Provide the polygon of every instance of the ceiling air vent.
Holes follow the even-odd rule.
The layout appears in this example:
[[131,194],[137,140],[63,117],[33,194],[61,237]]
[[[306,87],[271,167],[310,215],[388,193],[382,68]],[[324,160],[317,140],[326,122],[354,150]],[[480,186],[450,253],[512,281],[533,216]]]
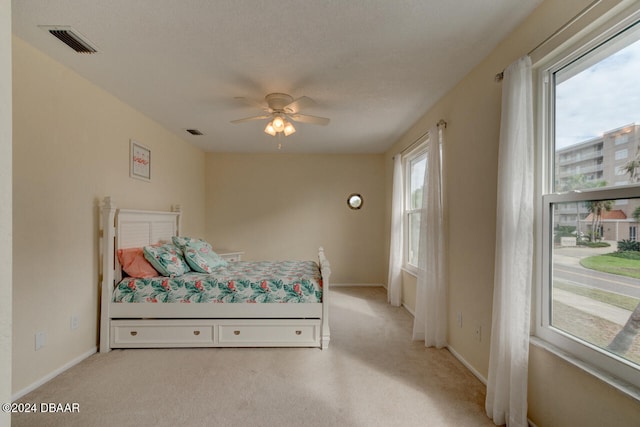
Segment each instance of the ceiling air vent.
[[97,48],[76,30],[69,26],[38,26],[47,31],[78,53],[84,53],[91,54],[97,52]]
[[203,135],[203,133],[197,129],[186,129],[186,131],[193,135],[195,135],[199,136]]

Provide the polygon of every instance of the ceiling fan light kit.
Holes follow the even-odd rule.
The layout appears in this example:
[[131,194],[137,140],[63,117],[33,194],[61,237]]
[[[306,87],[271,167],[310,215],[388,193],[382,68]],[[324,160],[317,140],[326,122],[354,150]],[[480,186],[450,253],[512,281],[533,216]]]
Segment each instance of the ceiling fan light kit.
[[276,131],[277,132],[282,132],[284,129],[284,120],[283,118],[279,116],[275,116],[272,122],[273,127]]
[[290,123],[285,121],[285,125],[283,131],[286,137],[296,132],[296,130],[294,126]]
[[[265,96],[267,107],[261,107],[267,114],[249,117],[232,121],[235,124],[256,120],[270,119],[263,131],[269,135],[274,136],[281,134],[288,136],[296,132],[296,130],[292,122],[298,121],[298,122],[321,125],[326,125],[330,122],[328,118],[300,114],[300,111],[303,107],[313,105],[314,101],[310,98],[304,96],[294,100],[290,95],[281,93],[272,93]],[[256,102],[239,97],[238,99],[252,106],[256,106]]]

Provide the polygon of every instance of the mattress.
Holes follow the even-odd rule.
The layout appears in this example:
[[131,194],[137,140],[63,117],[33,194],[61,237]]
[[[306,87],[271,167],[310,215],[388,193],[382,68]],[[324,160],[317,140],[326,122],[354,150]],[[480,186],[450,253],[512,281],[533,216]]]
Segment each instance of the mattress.
[[114,289],[113,302],[130,303],[318,303],[322,301],[322,282],[318,264],[312,261],[262,261],[258,262],[246,261],[238,261],[219,268],[212,274],[190,272],[178,277],[124,278]]

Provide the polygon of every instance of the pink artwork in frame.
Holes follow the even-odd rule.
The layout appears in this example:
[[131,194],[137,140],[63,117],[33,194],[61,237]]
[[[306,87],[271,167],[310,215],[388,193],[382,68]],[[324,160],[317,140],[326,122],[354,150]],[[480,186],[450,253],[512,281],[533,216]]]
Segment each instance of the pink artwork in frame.
[[147,181],[150,181],[151,177],[151,152],[149,148],[131,139],[130,144],[130,177]]

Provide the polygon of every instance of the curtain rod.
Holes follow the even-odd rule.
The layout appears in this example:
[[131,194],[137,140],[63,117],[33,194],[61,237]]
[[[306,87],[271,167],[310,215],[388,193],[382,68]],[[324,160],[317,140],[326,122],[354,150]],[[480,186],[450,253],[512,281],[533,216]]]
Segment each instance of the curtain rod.
[[[402,155],[411,150],[416,146],[423,141],[424,137],[428,135],[430,131],[427,131],[422,134],[412,143],[398,154]],[[447,123],[445,120],[441,119],[437,122],[436,126],[439,128],[441,127],[445,128],[447,127]]]
[[[531,55],[538,49],[546,44],[569,27],[599,4],[603,0],[595,0],[582,10],[580,12],[542,41],[527,53],[527,55]],[[497,82],[502,82],[504,75],[504,70],[495,75],[494,80]]]

